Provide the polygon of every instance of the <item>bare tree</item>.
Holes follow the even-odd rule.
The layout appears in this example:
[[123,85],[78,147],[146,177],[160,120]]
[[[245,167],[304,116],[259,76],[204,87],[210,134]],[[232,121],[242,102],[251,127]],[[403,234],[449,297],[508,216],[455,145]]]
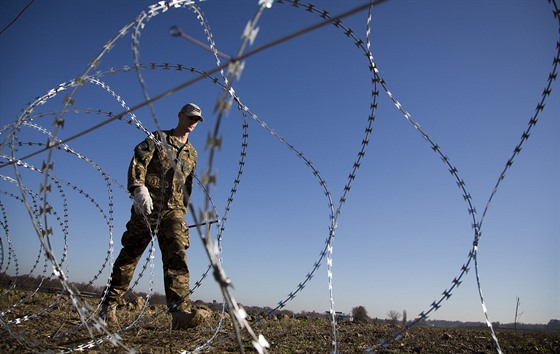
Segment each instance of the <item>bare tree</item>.
[[387,315],[393,324],[397,324],[400,318],[401,318],[401,314],[398,311],[394,310],[390,310],[387,314]]
[[357,306],[352,309],[352,314],[354,321],[359,322],[368,322],[369,320],[369,318],[367,314],[367,311],[364,306]]
[[514,327],[514,331],[518,330],[517,329],[517,321],[519,317],[524,313],[519,313],[520,300],[519,297],[516,297],[516,305],[515,314]]

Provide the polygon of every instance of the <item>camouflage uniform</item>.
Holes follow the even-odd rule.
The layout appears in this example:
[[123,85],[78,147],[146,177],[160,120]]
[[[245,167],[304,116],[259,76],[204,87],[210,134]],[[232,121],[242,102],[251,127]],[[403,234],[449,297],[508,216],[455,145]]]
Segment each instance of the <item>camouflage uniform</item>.
[[[130,192],[144,184],[148,189],[153,202],[154,209],[150,215],[146,216],[153,231],[159,225],[157,238],[162,255],[165,292],[168,306],[171,311],[190,311],[189,288],[189,271],[186,258],[186,250],[190,244],[189,232],[184,218],[192,189],[194,172],[196,167],[197,153],[193,146],[188,141],[184,144],[171,135],[171,131],[163,131],[161,136],[156,131],[155,139],[166,142],[170,153],[176,163],[177,169],[173,169],[173,164],[163,147],[149,137],[135,147],[134,154],[128,170],[128,188]],[[112,276],[105,305],[114,305],[127,290],[140,257],[151,240],[151,235],[144,216],[136,213],[132,206],[130,219],[122,238],[122,249],[114,264]]]

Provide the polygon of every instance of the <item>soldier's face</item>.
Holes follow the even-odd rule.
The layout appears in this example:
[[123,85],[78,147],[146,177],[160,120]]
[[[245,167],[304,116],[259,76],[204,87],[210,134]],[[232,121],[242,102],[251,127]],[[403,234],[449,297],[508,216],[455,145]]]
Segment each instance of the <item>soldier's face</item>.
[[200,119],[199,117],[193,116],[188,116],[184,113],[180,113],[179,117],[182,122],[185,126],[189,132],[192,132],[196,127]]

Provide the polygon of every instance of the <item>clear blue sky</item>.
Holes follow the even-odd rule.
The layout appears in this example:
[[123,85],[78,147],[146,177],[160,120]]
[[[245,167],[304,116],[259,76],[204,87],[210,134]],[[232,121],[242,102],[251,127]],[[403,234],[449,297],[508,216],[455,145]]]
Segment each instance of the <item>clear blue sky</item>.
[[[528,126],[551,72],[559,30],[548,1],[418,1],[390,0],[375,8],[372,21],[372,50],[375,62],[391,93],[458,169],[480,217],[501,172]],[[452,283],[466,261],[474,237],[468,207],[446,165],[379,87],[378,107],[368,148],[338,221],[333,252],[333,276],[335,311],[350,312],[353,307],[363,305],[371,317],[386,318],[388,310],[407,311],[409,319],[428,309]],[[340,29],[330,25],[248,58],[240,80],[233,83],[236,92],[248,109],[313,162],[338,205],[362,142],[369,113],[372,85],[366,56]],[[312,269],[328,237],[329,209],[323,189],[304,162],[255,121],[250,118],[246,163],[222,238],[224,269],[233,282],[235,298],[242,304],[274,307],[294,291]],[[479,259],[482,288],[491,321],[513,322],[518,296],[522,323],[545,323],[560,316],[559,294],[559,88],[557,82],[543,112],[496,194],[482,226]],[[13,124],[27,104],[50,90],[83,74],[89,63],[119,31],[153,3],[149,1],[34,1],[15,23],[0,35],[0,125]],[[53,218],[53,248],[59,258],[66,253],[63,267],[72,281],[89,282],[99,271],[109,248],[110,231],[102,214],[87,197],[63,183],[68,209],[68,248],[65,253],[62,229]],[[168,35],[169,26],[176,25],[203,42],[207,39],[196,17],[187,9],[174,9],[151,19],[141,31],[139,51],[141,63],[171,64],[211,71],[216,65],[211,54],[188,41]],[[134,145],[145,137],[142,132],[118,120],[68,144],[93,161],[120,184],[126,184],[126,172]],[[34,269],[40,244],[14,184],[2,180],[0,199],[4,207],[15,256],[9,263],[6,234],[1,234],[4,251],[2,272],[41,275],[44,259]],[[213,107],[221,92],[219,87],[205,79],[153,104],[159,124],[165,129],[176,125],[176,113],[185,102],[194,101],[202,107],[205,119],[190,139],[199,151],[200,173],[207,163],[206,138],[214,129]],[[257,10],[257,1],[211,0],[197,3],[206,15],[217,49],[232,56],[240,47],[242,30]],[[223,142],[214,165],[219,181],[210,193],[222,215],[238,169],[242,139],[242,115],[234,108],[220,126]],[[108,184],[95,168],[68,153],[55,151],[53,175],[88,193],[109,216]],[[114,97],[97,85],[88,84],[76,91],[75,106],[81,113],[68,113],[59,137],[63,138],[108,118],[105,114],[83,113],[86,108],[116,113],[124,111]],[[275,4],[259,19],[260,30],[251,49],[322,20],[318,15],[286,4]],[[484,321],[472,267],[461,285],[431,318],[470,321]],[[313,278],[286,309],[324,312],[329,309],[326,259]],[[131,107],[145,101],[134,70],[98,77]],[[196,76],[186,71],[155,69],[142,71],[148,92],[153,97]],[[103,57],[97,70],[134,66],[130,32]],[[112,235],[117,252],[131,205],[126,192],[113,183],[114,223]],[[209,264],[199,238],[194,232],[188,256],[193,285]],[[163,293],[161,263],[157,253],[152,277],[149,267],[138,288],[146,291],[152,278],[156,292]],[[0,27],[4,28],[23,8],[25,1],[0,2]],[[221,301],[220,291],[210,274],[192,298]],[[334,15],[360,5],[365,1],[322,1],[316,5]],[[367,15],[365,11],[343,20],[365,42]],[[34,115],[61,111],[65,91],[35,109]],[[47,142],[46,136],[34,129],[23,127],[16,133],[20,142]],[[25,186],[38,193],[42,178],[32,171],[20,169]],[[147,108],[133,112],[150,131],[157,128]],[[54,115],[36,116],[34,122],[52,131]],[[60,216],[65,207],[57,190],[48,197]],[[192,202],[202,208],[203,192],[197,188]],[[25,161],[38,167],[47,156],[43,154]],[[110,274],[105,268],[94,284],[103,285]],[[38,148],[23,146],[14,155],[20,157]],[[2,176],[14,177],[14,167],[0,168]],[[12,155],[11,147],[5,143],[1,154]]]

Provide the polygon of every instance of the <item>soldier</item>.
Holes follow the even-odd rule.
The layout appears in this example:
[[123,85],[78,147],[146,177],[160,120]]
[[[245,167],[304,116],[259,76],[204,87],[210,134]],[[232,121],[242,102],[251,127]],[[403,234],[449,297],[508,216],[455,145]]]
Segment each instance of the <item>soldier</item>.
[[203,119],[200,108],[196,104],[188,103],[182,107],[178,114],[178,123],[174,129],[155,133],[153,138],[148,137],[136,146],[128,171],[128,190],[133,196],[134,202],[131,211],[131,216],[121,240],[122,248],[114,264],[109,288],[101,309],[100,317],[110,324],[117,324],[116,311],[117,302],[127,290],[138,262],[151,239],[151,231],[158,231],[157,237],[162,256],[165,292],[167,305],[172,315],[172,329],[182,329],[196,326],[194,319],[196,313],[191,307],[189,296],[189,271],[186,258],[186,251],[190,243],[189,232],[184,217],[188,207],[197,160],[197,152],[188,139],[189,135]]

